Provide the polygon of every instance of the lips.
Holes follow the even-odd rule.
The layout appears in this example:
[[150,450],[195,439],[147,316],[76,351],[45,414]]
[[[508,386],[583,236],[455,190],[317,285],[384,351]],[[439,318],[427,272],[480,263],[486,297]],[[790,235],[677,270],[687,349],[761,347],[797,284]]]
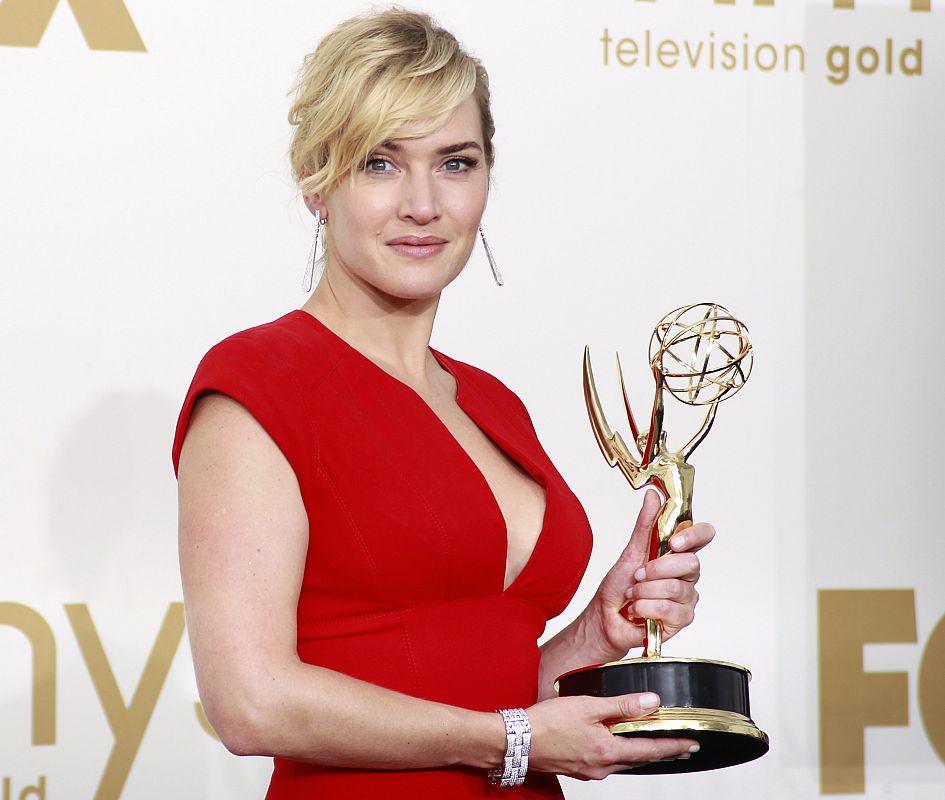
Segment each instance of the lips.
[[407,236],[394,239],[388,242],[389,245],[404,244],[412,246],[421,246],[435,244],[442,244],[447,241],[439,237],[431,236],[418,237],[416,236]]
[[387,242],[389,246],[400,254],[416,258],[422,258],[434,255],[442,251],[447,241],[439,237],[431,236],[406,236],[396,238]]

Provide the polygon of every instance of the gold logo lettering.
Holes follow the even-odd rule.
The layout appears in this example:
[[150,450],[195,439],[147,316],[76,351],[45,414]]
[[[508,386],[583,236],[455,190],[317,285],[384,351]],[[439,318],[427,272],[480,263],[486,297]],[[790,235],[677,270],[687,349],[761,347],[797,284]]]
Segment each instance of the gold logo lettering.
[[116,800],[120,796],[166,678],[184,630],[184,611],[182,603],[170,603],[167,612],[130,703],[126,706],[86,604],[68,604],[64,607],[114,738],[115,742],[93,800]]
[[12,602],[1,602],[0,607],[0,624],[16,628],[26,636],[32,648],[32,685],[31,704],[32,708],[31,741],[33,745],[55,745],[56,735],[56,645],[52,630],[40,614],[27,606]]
[[217,733],[210,723],[200,702],[194,702],[194,708],[196,716],[200,725],[207,734],[218,741],[220,741]]
[[866,673],[863,667],[863,646],[868,643],[913,643],[917,641],[914,595],[913,590],[820,590],[818,594],[821,793],[826,794],[865,793],[864,733],[867,726],[908,726],[908,677],[906,672]]
[[[931,9],[931,0],[910,0],[910,10],[914,11],[929,12]],[[855,0],[833,0],[833,7],[839,9],[851,9],[855,8]],[[775,0],[753,0],[754,6],[766,6],[773,7],[775,4]],[[735,5],[738,0],[713,0],[716,5]]]
[[[91,50],[146,52],[146,48],[124,3],[120,0],[67,0],[84,38]],[[37,47],[60,0],[1,0],[0,5],[0,46]]]
[[923,724],[929,741],[940,759],[945,763],[945,617],[942,617],[933,630],[927,642],[920,666],[918,685],[919,703]]
[[[931,0],[910,0],[910,11],[931,12]],[[855,9],[855,0],[833,0],[833,7],[840,9]]]

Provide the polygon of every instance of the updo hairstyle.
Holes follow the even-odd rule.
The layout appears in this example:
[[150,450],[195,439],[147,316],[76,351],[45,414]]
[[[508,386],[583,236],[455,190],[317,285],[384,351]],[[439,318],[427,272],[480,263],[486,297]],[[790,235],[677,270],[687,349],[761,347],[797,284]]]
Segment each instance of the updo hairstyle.
[[335,188],[342,178],[361,166],[382,142],[406,136],[419,137],[437,130],[470,95],[475,97],[480,110],[486,162],[491,169],[495,158],[492,140],[494,133],[487,73],[479,61],[466,52],[454,36],[425,14],[394,8],[348,19],[329,33],[303,61],[288,121],[295,127],[289,154],[293,175],[304,197]]

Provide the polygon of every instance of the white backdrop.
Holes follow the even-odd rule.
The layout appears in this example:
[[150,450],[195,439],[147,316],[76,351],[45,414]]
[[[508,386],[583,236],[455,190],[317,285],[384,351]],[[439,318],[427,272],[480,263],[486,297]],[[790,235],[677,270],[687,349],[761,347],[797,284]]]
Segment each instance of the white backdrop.
[[[813,798],[824,792],[876,798],[939,798],[945,785],[945,624],[932,634],[945,611],[938,461],[945,444],[939,403],[943,388],[937,312],[945,293],[945,4],[912,0],[812,2],[679,0],[497,3],[422,3],[483,59],[492,77],[498,162],[484,225],[507,283],[497,290],[480,250],[443,298],[433,345],[499,375],[524,398],[548,452],[588,510],[597,541],[586,581],[553,632],[580,608],[624,543],[641,498],[603,463],[586,422],[580,384],[581,349],[591,344],[602,394],[614,420],[620,407],[609,359],[620,348],[633,397],[648,402],[644,345],[661,314],[685,302],[717,299],[750,324],[757,353],[755,374],[744,392],[721,408],[714,432],[697,453],[696,516],[715,522],[720,536],[705,553],[698,620],[666,652],[742,662],[753,670],[753,716],[773,740],[767,757],[736,769],[690,776],[615,778],[596,784],[565,783],[568,798],[654,797]],[[118,2],[0,1],[0,212],[3,452],[0,483],[0,799],[262,797],[269,761],[232,757],[201,728],[194,710],[196,691],[181,621],[176,554],[176,497],[168,449],[178,409],[199,357],[220,337],[294,309],[313,227],[287,175],[287,94],[302,57],[335,23],[366,8],[359,2],[124,3],[147,52],[130,52]],[[40,40],[23,43],[26,18],[43,30],[43,6],[54,9]],[[670,407],[669,429],[681,438],[690,418]],[[35,692],[28,632],[36,638],[39,666]]]

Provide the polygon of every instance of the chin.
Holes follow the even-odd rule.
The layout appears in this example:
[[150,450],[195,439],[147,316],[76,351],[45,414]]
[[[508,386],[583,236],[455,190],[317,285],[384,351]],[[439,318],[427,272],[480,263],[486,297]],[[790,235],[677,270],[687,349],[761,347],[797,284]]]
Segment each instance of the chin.
[[410,301],[435,299],[440,295],[446,284],[438,283],[436,285],[422,286],[413,285],[409,286],[401,285],[389,288],[385,287],[381,289],[386,294],[399,300]]
[[385,285],[377,287],[389,295],[399,299],[408,300],[418,300],[438,297],[445,287],[451,283],[461,272],[462,268],[455,270],[450,270],[448,275],[437,269],[412,270],[403,272]]

